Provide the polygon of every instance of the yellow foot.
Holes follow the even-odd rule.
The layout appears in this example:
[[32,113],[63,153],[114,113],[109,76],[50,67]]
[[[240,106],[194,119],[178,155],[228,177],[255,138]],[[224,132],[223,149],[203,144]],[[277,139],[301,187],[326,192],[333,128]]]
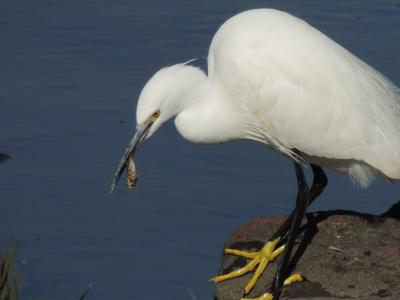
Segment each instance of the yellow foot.
[[284,285],[289,285],[295,282],[299,282],[304,280],[302,276],[300,274],[296,273],[297,274],[293,274],[286,279],[283,284]]
[[[225,249],[224,253],[245,257],[252,260],[244,267],[227,274],[214,277],[213,280],[216,283],[229,279],[235,278],[243,275],[250,272],[258,265],[258,267],[254,274],[250,280],[246,285],[244,293],[245,295],[249,293],[255,285],[257,281],[267,266],[269,262],[273,261],[275,257],[282,253],[284,249],[284,245],[280,246],[279,248],[275,249],[276,246],[280,240],[280,238],[278,238],[273,241],[267,242],[261,250],[257,252],[248,252],[239,250],[229,249]],[[271,298],[258,298],[261,300],[273,299]]]
[[269,293],[265,293],[259,297],[255,298],[242,298],[239,300],[273,300],[273,295]]
[[[299,274],[294,274],[290,276],[285,280],[283,285],[287,285],[291,284],[295,282],[299,282],[303,280],[303,277]],[[259,297],[255,298],[243,298],[239,300],[273,300],[273,294],[269,293],[265,293]]]

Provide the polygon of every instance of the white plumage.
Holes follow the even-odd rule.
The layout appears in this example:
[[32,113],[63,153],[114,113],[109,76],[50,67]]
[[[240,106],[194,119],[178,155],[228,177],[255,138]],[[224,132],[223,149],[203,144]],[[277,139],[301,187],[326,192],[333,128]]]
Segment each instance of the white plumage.
[[[137,122],[139,127],[158,109],[161,115],[152,124],[145,138],[149,137],[166,121],[176,115],[175,123],[181,135],[192,142],[203,143],[216,143],[239,139],[257,140],[296,160],[300,159],[347,174],[363,187],[367,186],[376,174],[380,174],[392,180],[400,178],[400,90],[381,74],[326,36],[305,22],[287,13],[271,9],[259,9],[243,12],[233,17],[223,24],[213,38],[208,57],[208,75],[198,68],[185,64],[176,65],[162,69],[151,78],[142,91],[137,108]],[[294,153],[296,149],[301,159]]]

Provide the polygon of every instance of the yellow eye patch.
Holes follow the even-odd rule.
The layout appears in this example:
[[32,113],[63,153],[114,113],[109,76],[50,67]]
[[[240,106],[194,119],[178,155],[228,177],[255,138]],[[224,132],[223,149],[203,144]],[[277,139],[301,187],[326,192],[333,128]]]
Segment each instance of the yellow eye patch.
[[160,111],[158,108],[157,110],[153,112],[153,113],[148,119],[154,122],[160,115]]
[[160,110],[156,110],[153,114],[152,117],[154,118],[158,118],[160,114]]

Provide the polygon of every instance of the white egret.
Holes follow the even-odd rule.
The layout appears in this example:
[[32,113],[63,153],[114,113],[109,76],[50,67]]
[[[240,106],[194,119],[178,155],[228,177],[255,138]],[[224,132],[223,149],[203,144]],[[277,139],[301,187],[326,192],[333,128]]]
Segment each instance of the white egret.
[[[120,162],[112,184],[112,190],[126,167],[126,162],[140,144],[154,134],[162,124],[173,117],[178,131],[186,139],[195,143],[219,143],[234,140],[254,140],[264,144],[288,157],[294,164],[299,188],[294,211],[259,252],[251,253],[238,250],[226,249],[226,253],[244,256],[251,259],[248,265],[231,273],[215,277],[215,282],[242,275],[258,267],[243,294],[249,293],[268,263],[283,252],[271,289],[258,299],[278,298],[286,276],[288,263],[297,233],[306,208],[323,190],[327,183],[327,179],[321,167],[326,167],[348,175],[351,179],[362,187],[367,187],[376,175],[381,175],[391,181],[400,178],[400,90],[381,74],[306,22],[287,13],[271,9],[256,9],[241,13],[227,20],[216,33],[209,49],[207,74],[200,69],[185,63],[161,69],[148,81],[142,91],[138,102],[136,116],[136,132]],[[308,188],[303,172],[304,164],[310,164],[315,175],[312,187]],[[296,281],[296,277],[290,277],[289,281]]]

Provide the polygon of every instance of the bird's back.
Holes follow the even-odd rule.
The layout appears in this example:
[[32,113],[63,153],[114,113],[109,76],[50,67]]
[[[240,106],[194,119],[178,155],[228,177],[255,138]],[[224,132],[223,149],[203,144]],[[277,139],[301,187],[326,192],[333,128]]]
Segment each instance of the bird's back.
[[[209,77],[212,82],[225,90],[231,102],[245,104],[246,108],[256,115],[263,129],[287,148],[296,149],[307,155],[310,160],[317,160],[326,164],[343,161],[347,161],[351,164],[363,163],[373,171],[378,171],[393,179],[400,178],[400,93],[398,88],[382,75],[329,38],[305,22],[284,12],[270,9],[260,9],[245,12],[235,16],[222,25],[214,37],[209,51]],[[338,171],[351,172],[351,170],[341,170],[338,166]]]

